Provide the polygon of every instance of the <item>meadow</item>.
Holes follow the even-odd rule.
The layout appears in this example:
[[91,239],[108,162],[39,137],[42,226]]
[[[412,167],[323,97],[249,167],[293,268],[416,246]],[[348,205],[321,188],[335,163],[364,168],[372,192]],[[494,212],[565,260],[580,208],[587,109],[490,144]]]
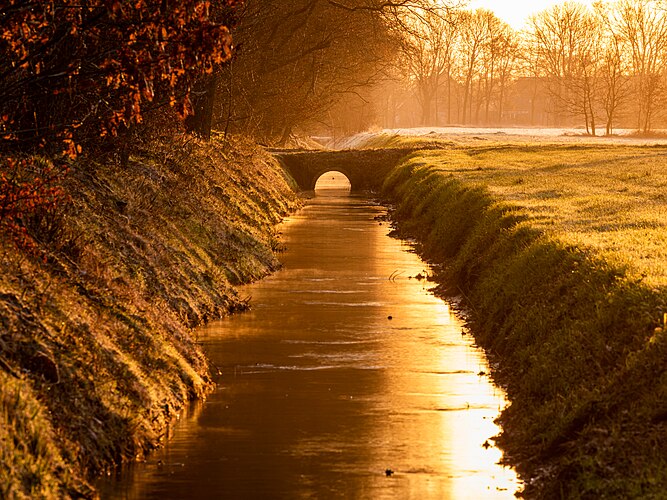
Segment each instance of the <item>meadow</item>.
[[608,259],[628,267],[628,272],[655,286],[667,285],[667,152],[667,147],[566,145],[494,145],[496,146],[455,148],[445,151],[422,152],[421,160],[428,163],[437,171],[471,184],[485,186],[493,196],[519,207],[530,217],[533,226],[570,244],[591,249]]
[[664,229],[667,224],[667,145],[662,140],[637,142],[631,141],[588,141],[579,137],[499,137],[492,135],[410,136],[375,134],[363,138],[356,146],[364,148],[401,147],[424,147],[416,161],[426,164],[434,171],[453,176],[469,185],[484,187],[497,199],[508,202],[531,218],[531,225],[567,243],[591,250],[618,264],[627,266],[629,272],[654,286],[667,286],[667,234]]

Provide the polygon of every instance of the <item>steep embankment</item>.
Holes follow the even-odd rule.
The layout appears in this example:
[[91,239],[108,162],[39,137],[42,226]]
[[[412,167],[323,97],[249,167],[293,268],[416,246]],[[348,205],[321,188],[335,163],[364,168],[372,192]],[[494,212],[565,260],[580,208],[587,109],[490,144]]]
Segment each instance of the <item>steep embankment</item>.
[[219,141],[203,144],[193,142],[154,144],[131,157],[126,167],[84,159],[74,164],[66,186],[73,201],[59,213],[45,215],[38,223],[40,243],[37,253],[29,257],[3,242],[0,266],[0,498],[53,498],[93,495],[84,478],[118,462],[143,455],[161,441],[167,423],[190,398],[203,396],[210,385],[206,361],[192,336],[190,327],[245,306],[232,286],[263,276],[278,265],[272,251],[277,243],[272,228],[298,202],[276,161],[251,144],[236,141],[226,146]]
[[[664,204],[664,198],[647,196],[648,186],[666,177],[667,167],[661,151],[575,151],[569,160],[562,160],[571,149],[552,145],[546,148],[502,147],[504,157],[477,158],[489,152],[484,148],[417,153],[396,168],[383,187],[386,195],[395,201],[400,230],[421,240],[425,256],[444,265],[441,280],[467,299],[478,342],[488,350],[494,362],[496,379],[506,388],[512,405],[502,413],[501,444],[527,482],[525,495],[537,498],[663,498],[667,479],[667,339],[661,314],[667,310],[664,272],[646,276],[650,267],[641,262],[632,263],[633,251],[643,251],[647,259],[662,255],[649,239],[616,240],[616,248],[627,245],[630,258],[624,261],[620,252],[601,252],[595,245],[600,232],[608,231],[609,241],[640,230],[660,229],[661,210],[652,226],[634,215],[634,224],[593,217],[586,209],[603,208],[603,214],[633,217],[617,199],[594,198],[574,191],[580,184],[585,190],[596,183],[616,193],[638,201],[638,205]],[[525,154],[535,155],[527,163],[542,160],[541,171],[507,171],[504,167]],[[577,243],[567,231],[569,224],[591,225],[592,245]],[[630,175],[635,167],[641,172],[649,166],[653,170],[638,179]],[[612,182],[612,173],[628,185],[622,188]],[[529,203],[531,182],[539,196]],[[564,172],[553,183],[552,172]],[[569,214],[565,206],[571,202],[574,208]]]

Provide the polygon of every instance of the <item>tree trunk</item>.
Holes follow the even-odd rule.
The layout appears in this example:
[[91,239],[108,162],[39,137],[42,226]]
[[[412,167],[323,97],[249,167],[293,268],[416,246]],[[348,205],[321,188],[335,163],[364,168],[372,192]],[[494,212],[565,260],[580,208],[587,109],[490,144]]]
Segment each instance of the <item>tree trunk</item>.
[[447,77],[447,97],[448,113],[447,124],[451,126],[452,120],[451,97],[451,79],[449,71],[448,70]]
[[292,126],[286,123],[283,129],[282,135],[278,142],[278,146],[283,147],[286,145],[292,133]]
[[588,102],[591,121],[591,132],[592,136],[596,136],[596,130],[595,113],[594,111],[592,99],[590,95],[589,96]]
[[605,132],[606,136],[610,136],[612,134],[613,128],[613,112],[609,111],[607,115],[606,128]]
[[438,118],[439,111],[438,100],[438,93],[439,79],[436,78],[434,96],[434,123],[435,127],[438,127],[439,123]]
[[216,90],[218,78],[215,73],[205,78],[196,88],[192,95],[194,96],[193,103],[194,115],[189,116],[186,121],[186,129],[207,140],[210,139],[212,124]]
[[501,80],[499,93],[498,116],[498,126],[503,126],[503,109],[504,101],[505,85],[504,80]]
[[469,81],[466,81],[465,84],[464,91],[464,95],[462,109],[462,115],[461,122],[464,126],[466,124],[467,112],[469,93],[469,85],[470,85]]

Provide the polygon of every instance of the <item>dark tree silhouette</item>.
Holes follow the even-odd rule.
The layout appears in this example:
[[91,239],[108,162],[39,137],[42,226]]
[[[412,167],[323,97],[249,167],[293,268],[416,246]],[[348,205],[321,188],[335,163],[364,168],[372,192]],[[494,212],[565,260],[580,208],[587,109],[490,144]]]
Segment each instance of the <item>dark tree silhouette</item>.
[[63,147],[63,152],[72,156],[83,146],[142,122],[146,108],[169,103],[184,117],[193,112],[188,92],[198,79],[217,70],[231,55],[231,38],[229,26],[233,18],[235,0],[220,0],[215,5],[203,0],[158,1],[152,0],[5,0],[0,6],[0,115],[1,149],[7,150]]
[[374,0],[348,0],[339,2],[324,0],[248,0],[234,35],[237,47],[233,65],[227,66],[221,76],[219,91],[220,98],[216,118],[218,128],[249,133],[263,141],[283,144],[296,129],[326,119],[327,113],[334,105],[347,97],[360,95],[361,91],[386,76],[386,70],[395,60],[399,48],[398,36],[393,27],[397,10],[404,2],[391,3]]

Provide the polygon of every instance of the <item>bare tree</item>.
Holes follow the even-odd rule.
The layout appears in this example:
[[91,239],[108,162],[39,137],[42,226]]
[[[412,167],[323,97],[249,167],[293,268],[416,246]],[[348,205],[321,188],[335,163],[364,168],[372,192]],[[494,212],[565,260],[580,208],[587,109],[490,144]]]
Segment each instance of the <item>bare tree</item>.
[[605,135],[611,135],[620,110],[632,94],[631,80],[628,76],[631,66],[631,61],[625,50],[623,40],[615,28],[613,16],[608,4],[596,3],[594,7],[601,26],[600,60],[599,75],[600,81],[599,106],[604,111],[606,123],[605,128]]
[[631,55],[631,73],[635,95],[638,103],[637,110],[637,128],[644,133],[651,131],[653,118],[663,99],[665,90],[662,77],[665,70],[665,53],[667,49],[667,16],[664,10],[659,7],[660,3],[653,0],[619,0],[610,12],[611,19],[610,28],[619,38],[624,47]]
[[472,117],[472,109],[474,94],[474,84],[479,73],[484,46],[487,41],[489,20],[495,17],[492,12],[484,9],[479,9],[473,12],[463,12],[461,18],[461,34],[459,47],[461,78],[463,89],[463,99],[461,113],[461,121],[464,125]]
[[520,67],[519,62],[521,46],[518,34],[507,25],[507,30],[501,36],[499,47],[499,67],[498,76],[499,86],[498,109],[498,122],[502,123],[504,115],[504,108],[507,91],[510,85],[520,73]]
[[536,60],[547,79],[549,92],[560,105],[561,109],[570,115],[583,116],[588,134],[596,135],[596,112],[595,105],[598,82],[599,48],[600,29],[595,17],[580,4],[567,2],[561,5],[557,5],[534,16],[529,21],[528,40],[535,50]]
[[[249,133],[263,141],[282,144],[298,129],[319,128],[334,116],[339,124],[367,123],[368,112],[374,107],[368,103],[369,89],[385,80],[394,72],[403,37],[414,29],[414,19],[437,18],[436,13],[448,11],[444,3],[426,0],[247,0],[234,36],[236,47],[234,61],[220,80],[217,105],[217,127]],[[338,112],[347,107],[350,113],[360,113],[365,116],[342,120]]]
[[321,120],[336,103],[347,97],[361,95],[360,90],[376,83],[386,76],[387,70],[398,53],[398,41],[391,24],[392,16],[383,10],[384,1],[378,0],[361,0],[338,2],[323,0],[248,0],[234,36],[236,42],[235,59],[220,82],[216,125],[221,128],[246,132],[266,142],[284,143],[298,127]]
[[447,111],[447,122],[452,123],[452,101],[454,90],[463,94],[457,98],[460,122],[481,122],[480,115],[483,109],[483,120],[488,124],[492,119],[492,113],[500,123],[507,86],[516,72],[517,64],[518,38],[511,27],[499,19],[490,11],[482,9],[475,11],[454,11],[449,9],[442,13],[428,12],[413,21],[411,33],[404,40],[403,51],[406,76],[415,90],[415,94],[420,107],[422,124],[439,123],[439,94],[444,86]]
[[503,103],[507,85],[517,70],[518,40],[513,29],[494,15],[485,15],[487,36],[483,44],[479,79],[481,91],[478,97],[477,109],[484,106],[484,123],[489,124],[491,120],[491,111],[495,107],[498,124],[502,119]]
[[419,13],[419,17],[413,17],[410,28],[403,39],[402,52],[407,79],[414,87],[421,109],[421,121],[424,126],[432,123],[438,126],[438,91],[444,78],[447,85],[448,108],[450,108],[451,85],[450,80],[456,35],[456,13],[449,9],[441,8],[437,10],[425,10]]

